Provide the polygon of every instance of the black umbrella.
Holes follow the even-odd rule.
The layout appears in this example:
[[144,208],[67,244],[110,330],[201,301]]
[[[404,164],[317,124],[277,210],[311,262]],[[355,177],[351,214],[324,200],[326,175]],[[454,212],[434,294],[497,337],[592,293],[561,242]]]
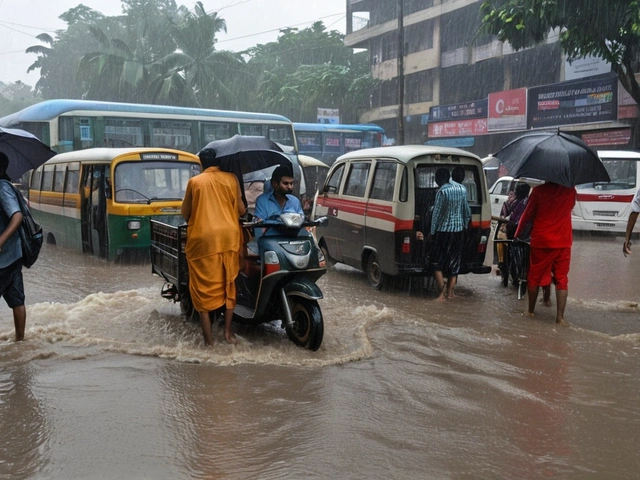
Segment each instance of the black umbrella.
[[578,138],[561,132],[553,133],[530,133],[517,138],[505,146],[493,156],[498,158],[514,178],[526,177],[543,180],[570,187],[585,183],[601,181],[609,182],[610,178],[602,162],[595,151]]
[[54,156],[56,152],[52,150],[38,139],[35,135],[25,131],[17,129],[8,129],[0,127],[0,152],[5,154],[9,161],[7,172],[7,176],[12,180],[16,180],[26,172],[30,170],[38,167]]
[[279,145],[265,137],[255,136],[244,136],[235,134],[232,138],[210,142],[203,149],[211,149],[215,151],[216,157],[220,163],[220,168],[224,171],[235,173],[238,177],[242,182],[242,175],[264,169],[276,165],[291,165],[291,161],[283,152]]
[[278,165],[292,165],[290,160],[283,152],[279,145],[265,137],[255,136],[244,136],[235,134],[232,138],[210,142],[203,149],[214,149],[222,171],[234,173],[238,178],[241,188],[244,203],[247,204],[244,189],[243,175],[262,170]]

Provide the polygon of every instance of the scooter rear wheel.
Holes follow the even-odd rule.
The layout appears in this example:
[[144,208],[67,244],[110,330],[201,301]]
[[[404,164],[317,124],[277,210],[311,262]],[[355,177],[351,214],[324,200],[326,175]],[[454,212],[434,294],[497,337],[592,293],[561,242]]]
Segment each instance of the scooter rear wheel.
[[181,296],[180,303],[180,307],[181,313],[185,316],[187,321],[195,322],[199,322],[199,315],[197,311],[196,311],[194,307],[189,293],[187,293]]
[[307,299],[300,297],[289,297],[293,304],[291,311],[293,323],[291,326],[286,326],[286,332],[290,340],[297,345],[315,351],[320,347],[323,337],[323,321],[322,314],[317,301]]

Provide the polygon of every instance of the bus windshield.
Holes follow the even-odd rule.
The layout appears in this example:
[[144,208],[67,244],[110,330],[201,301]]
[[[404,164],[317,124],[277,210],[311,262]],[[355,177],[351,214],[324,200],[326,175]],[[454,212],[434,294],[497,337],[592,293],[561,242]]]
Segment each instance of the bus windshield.
[[609,190],[636,189],[636,184],[637,160],[615,159],[603,159],[602,162],[610,177],[611,182],[599,182],[583,184],[576,187],[578,189],[591,188],[595,188],[599,190]]
[[116,202],[125,203],[148,203],[155,201],[183,199],[188,181],[191,177],[200,173],[201,168],[199,164],[173,161],[141,161],[135,162],[124,162],[117,165],[115,169],[114,188]]

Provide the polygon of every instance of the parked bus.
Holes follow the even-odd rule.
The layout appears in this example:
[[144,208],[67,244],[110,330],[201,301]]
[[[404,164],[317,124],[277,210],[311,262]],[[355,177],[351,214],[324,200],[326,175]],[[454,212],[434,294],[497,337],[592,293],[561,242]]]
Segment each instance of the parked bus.
[[574,230],[583,231],[625,233],[630,212],[631,202],[637,190],[640,186],[640,153],[632,151],[620,151],[616,150],[606,151],[600,150],[598,154],[610,176],[611,182],[594,182],[576,186],[577,192],[576,204],[572,212],[572,224]]
[[0,126],[7,128],[19,128],[32,133],[58,153],[96,147],[140,147],[171,148],[195,153],[211,141],[229,138],[236,134],[264,136],[280,144],[287,153],[298,154],[292,122],[280,115],[167,106],[79,100],[47,100],[31,106],[0,119]]
[[383,145],[385,130],[379,126],[371,124],[356,124],[352,125],[309,123],[293,123],[300,154],[308,155],[319,159],[330,165],[342,154],[366,148],[379,147]]
[[202,171],[198,156],[183,151],[157,148],[94,148],[58,154],[34,171],[31,177],[29,192],[30,206],[34,217],[43,228],[47,243],[74,249],[110,260],[118,258],[146,258],[150,249],[150,218],[169,223],[172,216],[179,215],[188,180]]

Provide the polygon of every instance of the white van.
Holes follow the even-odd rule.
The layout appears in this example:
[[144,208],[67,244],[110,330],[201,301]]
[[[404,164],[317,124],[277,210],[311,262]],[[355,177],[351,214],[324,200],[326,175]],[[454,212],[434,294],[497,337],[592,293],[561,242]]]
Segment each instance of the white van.
[[435,171],[442,167],[452,170],[458,166],[464,167],[467,193],[472,219],[466,234],[463,260],[460,273],[490,273],[491,267],[483,264],[490,230],[491,215],[488,192],[480,158],[461,149],[419,145],[372,148],[351,152],[338,158],[329,171],[323,187],[316,197],[314,208],[315,216],[328,216],[328,225],[317,228],[317,237],[328,261],[341,262],[367,272],[370,286],[380,289],[388,276],[429,276],[433,273],[427,260],[428,246],[416,238],[416,231],[425,231],[425,216],[434,201],[438,187],[435,181]]
[[630,210],[631,201],[640,185],[640,153],[632,151],[598,151],[598,154],[611,178],[610,182],[594,182],[576,186],[577,194],[576,203],[572,213],[572,219],[573,229],[577,231],[587,231],[625,233]]

